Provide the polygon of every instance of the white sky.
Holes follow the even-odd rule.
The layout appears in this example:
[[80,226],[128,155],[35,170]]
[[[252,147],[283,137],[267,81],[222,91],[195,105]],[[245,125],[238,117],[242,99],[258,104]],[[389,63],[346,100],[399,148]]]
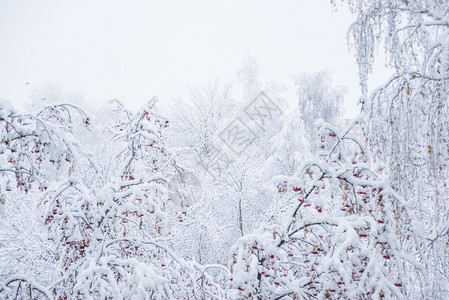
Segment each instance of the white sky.
[[204,86],[211,80],[218,78],[222,83],[234,79],[237,71],[248,54],[256,58],[264,79],[277,81],[287,85],[289,89],[287,96],[294,98],[294,86],[290,76],[304,72],[315,72],[325,67],[333,69],[334,85],[345,85],[350,89],[346,106],[347,116],[355,116],[355,103],[359,95],[357,69],[354,57],[348,52],[346,42],[346,31],[353,18],[344,10],[334,12],[329,0],[274,0],[270,1],[252,0],[214,0],[144,1],[130,0],[124,1],[76,0],[0,0],[0,97],[19,104],[28,101],[29,91],[50,82],[60,84],[68,91],[79,91],[91,103],[118,98],[132,108],[137,108],[156,94],[162,102],[185,93],[188,85]]

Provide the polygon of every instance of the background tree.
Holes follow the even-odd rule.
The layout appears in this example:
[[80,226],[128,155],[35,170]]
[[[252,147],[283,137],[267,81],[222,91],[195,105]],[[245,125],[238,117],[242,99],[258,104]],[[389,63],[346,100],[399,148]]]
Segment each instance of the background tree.
[[[268,121],[271,125],[260,130],[260,125],[243,113],[260,92],[259,73],[255,60],[248,57],[240,71],[238,83],[243,86],[242,101],[236,101],[228,84],[222,89],[217,82],[202,89],[191,89],[189,96],[181,106],[181,110],[174,110],[171,145],[178,152],[177,163],[200,180],[201,193],[194,195],[192,206],[187,209],[183,222],[179,224],[179,252],[186,252],[187,257],[199,259],[205,261],[224,264],[230,248],[239,237],[257,227],[264,215],[270,198],[261,187],[267,186],[268,176],[264,173],[266,169],[263,163],[269,153],[269,139],[280,129],[281,117],[277,115]],[[229,147],[220,135],[237,117],[256,134],[256,139],[244,152],[237,155]],[[275,84],[267,84],[270,88],[268,93],[281,107],[285,101],[281,98]],[[187,236],[204,242],[186,246]],[[206,225],[204,220],[209,220]]]
[[301,75],[295,76],[295,84],[297,88],[298,102],[298,108],[306,130],[310,133],[309,140],[316,140],[317,128],[314,123],[320,119],[326,122],[336,125],[338,121],[343,117],[342,105],[346,91],[346,88],[342,87],[332,87],[332,82],[331,71],[327,69],[322,70],[313,74],[307,73],[302,73]]

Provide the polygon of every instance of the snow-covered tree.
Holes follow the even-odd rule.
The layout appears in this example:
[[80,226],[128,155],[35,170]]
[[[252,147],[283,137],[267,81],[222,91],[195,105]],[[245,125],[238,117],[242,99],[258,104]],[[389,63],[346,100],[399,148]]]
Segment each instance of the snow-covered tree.
[[54,261],[53,245],[49,242],[47,232],[41,218],[43,210],[41,197],[56,185],[64,181],[78,170],[78,161],[91,160],[73,134],[74,119],[79,119],[81,126],[89,126],[89,118],[82,110],[68,103],[54,104],[37,108],[36,114],[23,114],[15,110],[9,102],[1,100],[0,105],[0,192],[3,206],[5,204],[1,237],[2,258],[0,263],[2,270],[0,280],[3,280],[0,293],[8,298],[29,296],[31,298],[50,295],[48,287],[54,284],[58,271]]
[[307,73],[302,73],[301,75],[295,76],[295,84],[297,88],[298,102],[298,107],[306,130],[310,133],[309,140],[315,140],[317,128],[316,129],[315,122],[320,119],[332,124],[336,125],[336,123],[342,116],[342,105],[346,88],[342,87],[333,87],[332,82],[331,71],[327,69],[324,69],[313,74]]
[[[165,144],[168,121],[156,113],[153,101],[135,114],[128,112],[119,104],[108,114],[113,118],[117,113],[119,122],[100,132],[113,138],[108,144],[97,144],[97,151],[93,156],[83,152],[72,133],[71,109],[83,115],[81,110],[66,104],[47,107],[35,116],[17,115],[7,102],[2,102],[2,144],[6,145],[2,155],[2,179],[8,184],[6,192],[36,192],[29,202],[45,212],[40,228],[48,229],[33,239],[41,242],[34,247],[46,246],[41,252],[45,255],[35,261],[36,267],[10,269],[1,278],[0,295],[9,298],[136,298],[151,298],[155,299],[223,297],[221,286],[217,285],[208,274],[213,271],[216,279],[226,275],[226,267],[215,265],[202,265],[182,259],[173,251],[172,230],[186,204],[183,197],[173,197],[171,179],[177,171],[176,164]],[[14,246],[20,247],[22,239],[5,247],[9,235],[1,235],[2,252],[7,256],[0,259],[0,266],[4,266],[17,257],[25,264],[35,257],[39,249],[13,253]],[[19,233],[26,229],[14,227],[7,231],[10,235]],[[109,159],[107,164],[96,164],[96,160],[101,161],[105,158]],[[98,169],[111,164],[112,171]],[[15,226],[30,223],[33,219],[28,223],[15,221]],[[89,123],[89,119],[83,117],[84,123]],[[49,273],[51,278],[41,277]],[[38,187],[33,187],[35,180]]]
[[393,298],[406,299],[415,287],[403,274],[406,269],[411,268],[422,272],[424,268],[413,255],[420,250],[419,243],[422,235],[407,202],[395,192],[389,182],[370,170],[366,164],[363,147],[352,137],[348,136],[348,130],[341,132],[332,126],[323,124],[320,131],[323,143],[320,151],[315,158],[307,162],[292,176],[279,176],[274,179],[281,193],[288,193],[295,197],[296,203],[291,209],[291,217],[285,226],[278,224],[262,227],[259,231],[243,236],[232,249],[232,257],[229,263],[231,274],[228,296],[232,298],[289,299],[318,297],[323,298],[372,299]]
[[[447,1],[432,0],[423,1],[381,0],[373,1],[345,1],[356,18],[355,22],[349,29],[350,45],[356,56],[359,67],[363,95],[361,99],[363,119],[363,127],[374,161],[382,172],[389,175],[396,191],[409,202],[416,215],[421,221],[427,236],[428,282],[421,275],[416,278],[423,289],[415,294],[414,298],[448,298],[448,265],[449,257],[446,250],[449,243],[449,190],[448,186],[449,136],[448,120],[449,116],[449,37],[448,33],[449,15],[449,6]],[[384,47],[389,66],[394,69],[394,75],[383,84],[375,89],[369,89],[367,83],[369,74],[372,70],[376,51],[380,47]]]
[[304,160],[308,160],[310,157],[310,147],[309,136],[306,131],[302,117],[303,115],[299,109],[295,109],[292,113],[284,117],[283,120],[282,129],[274,136],[270,139],[271,151],[267,162],[268,164],[268,171],[271,176],[278,175],[293,175],[301,165]]
[[112,142],[125,145],[122,151],[116,154],[114,163],[119,165],[120,172],[106,180],[106,184],[88,189],[74,182],[61,198],[53,197],[54,210],[50,213],[47,220],[55,231],[55,239],[60,240],[61,262],[67,276],[62,286],[63,294],[67,286],[74,286],[69,297],[77,296],[85,298],[120,298],[147,297],[160,299],[171,298],[206,297],[208,293],[219,295],[221,289],[213,284],[203,266],[185,261],[177,256],[172,250],[171,234],[173,219],[177,220],[185,203],[179,198],[170,197],[170,177],[177,171],[165,145],[164,131],[168,125],[168,121],[159,116],[153,109],[154,102],[150,104],[114,128],[114,138]]

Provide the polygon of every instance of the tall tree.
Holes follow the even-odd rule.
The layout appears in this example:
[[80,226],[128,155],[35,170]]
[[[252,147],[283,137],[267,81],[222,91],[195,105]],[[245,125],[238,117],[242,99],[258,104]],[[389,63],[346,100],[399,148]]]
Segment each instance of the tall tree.
[[[449,6],[447,1],[432,0],[423,1],[381,0],[372,1],[356,0],[348,0],[349,8],[357,19],[349,29],[350,45],[354,50],[360,70],[360,79],[363,93],[361,99],[364,122],[363,128],[373,155],[374,161],[382,172],[389,175],[396,189],[410,203],[428,235],[426,257],[428,265],[428,281],[420,276],[417,278],[422,288],[414,297],[440,299],[448,297],[449,254],[446,250],[449,243],[449,154],[449,30]],[[389,65],[395,70],[395,74],[382,85],[374,90],[368,89],[367,80],[372,70],[376,48],[384,46]]]

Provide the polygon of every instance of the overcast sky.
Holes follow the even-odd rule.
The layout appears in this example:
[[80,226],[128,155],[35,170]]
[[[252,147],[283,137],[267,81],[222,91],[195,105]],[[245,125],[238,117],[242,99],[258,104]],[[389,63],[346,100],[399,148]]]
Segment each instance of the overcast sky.
[[233,80],[247,54],[255,57],[262,72],[263,79],[280,81],[290,89],[285,96],[294,97],[294,87],[291,75],[303,72],[315,72],[323,68],[332,68],[335,85],[346,85],[350,91],[347,97],[346,112],[349,117],[355,114],[355,103],[359,95],[357,68],[354,57],[349,53],[346,43],[346,31],[353,18],[344,10],[334,12],[329,0],[281,0],[277,1],[245,0],[215,0],[143,1],[55,0],[0,0],[0,97],[15,103],[22,103],[28,99],[30,90],[51,83],[63,86],[64,90],[80,92],[91,103],[118,98],[132,108],[137,108],[156,94],[163,101],[169,101],[178,95],[184,95],[188,85],[204,86],[212,79],[217,78],[223,82]]

